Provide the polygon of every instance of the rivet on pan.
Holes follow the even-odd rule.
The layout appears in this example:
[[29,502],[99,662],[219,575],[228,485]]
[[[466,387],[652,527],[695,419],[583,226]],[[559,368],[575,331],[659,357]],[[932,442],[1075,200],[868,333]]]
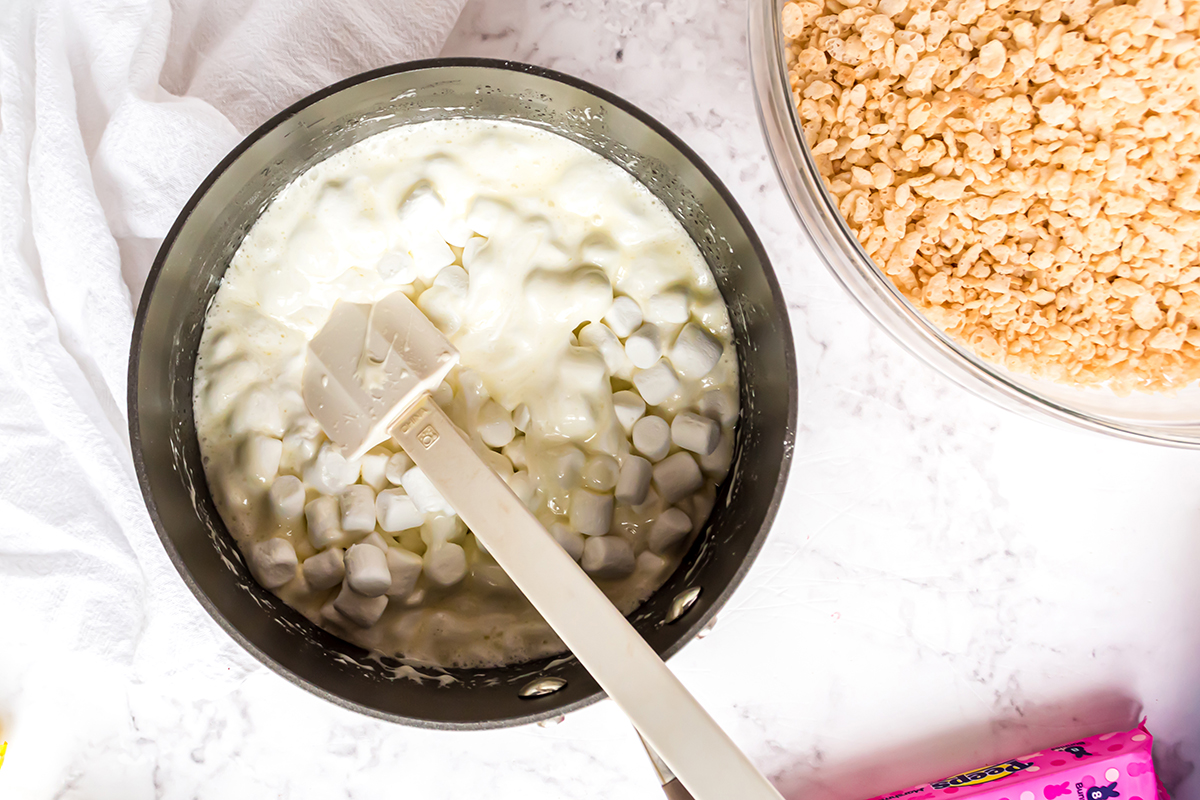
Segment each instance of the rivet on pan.
[[565,715],[558,715],[560,716],[553,717],[539,721],[538,726],[545,728],[553,727],[558,725],[565,721]]
[[533,698],[545,696],[551,694],[560,690],[567,685],[567,681],[563,679],[555,677],[547,677],[534,680],[522,688],[518,693],[521,698]]
[[669,624],[675,622],[686,614],[693,606],[700,595],[701,591],[701,587],[694,587],[682,592],[674,598],[665,616],[665,622]]
[[696,634],[696,639],[703,639],[712,631],[716,624],[718,617],[714,615]]

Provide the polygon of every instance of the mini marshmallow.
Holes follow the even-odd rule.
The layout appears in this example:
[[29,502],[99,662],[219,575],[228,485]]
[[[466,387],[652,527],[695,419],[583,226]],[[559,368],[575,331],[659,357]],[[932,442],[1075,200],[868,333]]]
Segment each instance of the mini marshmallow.
[[637,393],[627,390],[617,391],[612,396],[612,400],[615,416],[627,434],[631,432],[633,425],[644,415],[646,407],[645,401]]
[[318,448],[317,442],[313,439],[307,438],[300,434],[288,433],[283,440],[283,450],[279,469],[300,473],[304,468],[316,455]]
[[594,322],[586,325],[580,330],[579,341],[582,346],[595,348],[601,355],[610,374],[616,374],[622,371],[627,358],[623,347],[616,333],[602,322]]
[[418,277],[427,282],[432,278],[444,267],[454,263],[455,255],[451,249],[435,230],[426,231],[409,231],[407,238],[408,250],[414,261],[414,266]]
[[702,470],[706,475],[716,478],[724,477],[728,472],[733,460],[734,439],[730,433],[721,434],[718,444],[710,454],[700,456],[698,460]]
[[472,235],[467,240],[462,246],[463,250],[460,261],[469,274],[476,257],[488,246],[488,240],[484,237]]
[[373,531],[358,543],[370,545],[377,548],[383,552],[386,552],[390,546],[387,540],[377,531]]
[[361,458],[361,469],[362,481],[377,492],[386,487],[387,483],[386,470],[391,454],[382,448],[374,448]]
[[613,495],[602,494],[583,489],[576,489],[571,495],[568,519],[570,527],[586,535],[593,536],[600,536],[608,533],[612,521],[613,507]]
[[670,561],[646,549],[636,557],[636,570],[645,582],[656,585],[667,577],[667,572],[673,565]]
[[298,564],[298,560],[293,546],[288,540],[281,538],[272,538],[255,544],[249,548],[249,566],[254,577],[265,588],[274,589],[284,585],[295,577]]
[[627,296],[619,296],[614,299],[613,304],[603,318],[608,327],[620,338],[626,338],[642,324],[643,318],[641,309],[637,302]]
[[388,597],[401,598],[408,597],[412,592],[422,571],[423,561],[421,557],[405,548],[395,547],[389,547],[385,553],[387,565],[391,576],[391,584],[386,593]]
[[428,548],[434,549],[449,541],[461,541],[466,531],[465,525],[455,516],[435,515],[427,518],[420,531],[420,535],[422,540]]
[[251,436],[243,446],[243,458],[245,471],[251,480],[266,484],[272,483],[277,476],[283,451],[283,442],[279,439],[256,434]]
[[678,508],[669,508],[661,513],[651,525],[648,540],[648,547],[655,553],[664,554],[677,545],[692,530],[692,521],[687,513]]
[[527,432],[531,419],[531,414],[527,404],[521,403],[512,411],[512,421],[517,430],[523,433]]
[[376,268],[383,280],[399,284],[410,284],[417,278],[415,263],[411,255],[406,251],[390,251],[381,256]]
[[278,403],[264,391],[256,390],[244,395],[235,406],[230,418],[230,428],[234,434],[261,433],[280,438],[284,433],[282,414]]
[[669,425],[663,418],[653,415],[647,415],[634,424],[631,437],[633,445],[637,450],[652,462],[660,461],[668,454],[671,442]]
[[445,500],[425,474],[418,468],[414,467],[406,472],[402,478],[402,484],[407,494],[411,499],[416,508],[426,514],[435,513],[455,514],[453,507]]
[[713,420],[690,412],[682,412],[675,417],[671,424],[672,441],[681,448],[702,455],[710,455],[717,447],[722,433],[719,424]]
[[708,331],[694,323],[688,323],[680,332],[671,350],[669,357],[671,362],[679,374],[690,379],[699,379],[708,374],[718,362],[722,353],[722,345]]
[[617,579],[626,577],[632,573],[636,565],[632,546],[625,540],[617,536],[594,536],[585,541],[581,564],[586,573],[597,579]]
[[594,452],[601,453],[617,458],[623,451],[627,453],[629,448],[627,432],[622,429],[619,425],[609,424],[600,428],[588,443]]
[[660,509],[661,500],[657,492],[652,485],[646,495],[645,499],[640,504],[633,506],[633,512],[644,516],[657,514]]
[[626,354],[635,367],[642,369],[650,368],[662,355],[660,334],[657,326],[651,323],[646,323],[641,326],[626,339],[625,346]]
[[355,592],[365,597],[375,597],[385,594],[391,585],[391,578],[387,564],[385,551],[366,543],[360,543],[351,546],[345,553],[346,584]]
[[645,316],[647,320],[657,324],[681,324],[688,321],[689,315],[688,295],[685,291],[678,289],[673,289],[652,296],[648,302]]
[[440,547],[432,548],[426,551],[423,561],[423,571],[432,583],[445,587],[451,586],[461,581],[467,573],[467,564],[464,550],[460,545],[453,543],[444,543]]
[[696,462],[692,455],[686,452],[677,452],[655,465],[652,470],[653,483],[663,501],[668,504],[673,504],[683,499],[703,486],[704,479]]
[[283,438],[283,451],[281,459],[280,469],[300,473],[307,464],[314,458],[318,451],[318,441],[322,434],[319,426],[314,419],[309,418],[292,427]]
[[392,484],[397,486],[401,485],[404,473],[413,467],[413,461],[403,452],[397,452],[388,459],[385,469],[385,477]]
[[278,478],[274,481],[268,493],[270,503],[276,517],[281,520],[296,520],[304,513],[305,499],[305,492],[303,484],[296,476],[286,475]]
[[391,533],[420,527],[425,519],[425,514],[418,509],[409,496],[399,489],[391,489],[380,492],[377,496],[375,502],[375,512],[380,528],[386,532]]
[[635,506],[645,501],[648,492],[650,487],[652,472],[650,463],[646,459],[633,455],[628,455],[623,461],[615,491],[615,498],[617,502],[626,505]]
[[364,596],[352,590],[347,580],[333,603],[333,608],[349,621],[362,628],[367,628],[375,624],[382,615],[387,606],[388,598],[384,595],[369,597]]
[[716,420],[726,427],[733,425],[738,416],[739,410],[737,400],[732,389],[725,387],[710,389],[702,395],[698,403],[699,413]]
[[462,324],[462,315],[463,297],[454,290],[442,285],[433,285],[420,294],[417,300],[417,304],[420,309],[441,332],[447,335],[451,335],[458,331]]
[[476,412],[488,400],[490,396],[484,384],[483,378],[477,371],[465,368],[460,370],[458,376],[459,388],[456,394],[465,405],[469,412]]
[[489,447],[498,448],[503,447],[514,439],[514,426],[509,412],[493,400],[489,400],[480,409],[478,413],[477,431],[483,440]]
[[584,486],[595,491],[604,492],[612,490],[617,482],[620,468],[615,458],[604,454],[597,454],[588,457],[581,473],[581,479]]
[[327,495],[322,495],[308,503],[304,508],[309,539],[316,549],[321,550],[331,545],[339,543],[343,537],[343,532],[340,527],[340,515],[338,499]]
[[582,556],[585,545],[585,539],[583,535],[570,529],[567,525],[560,523],[555,523],[550,526],[549,531],[552,536],[575,561],[579,561]]
[[443,223],[439,228],[439,234],[446,242],[454,247],[464,248],[472,237],[472,230],[465,220],[458,218],[451,218]]
[[306,559],[303,563],[303,570],[305,578],[311,588],[317,591],[322,591],[330,588],[341,582],[345,576],[344,551],[340,548],[330,548]]
[[451,265],[441,269],[434,280],[433,285],[447,288],[460,296],[466,296],[469,286],[469,275],[461,266]]
[[681,385],[676,373],[665,359],[660,359],[649,368],[636,373],[633,378],[633,383],[648,406],[657,406],[676,394],[679,390]]
[[527,459],[526,440],[524,436],[517,436],[508,444],[503,447],[502,452],[509,460],[513,467],[519,469],[526,468],[528,464]]
[[351,533],[369,532],[374,530],[376,521],[375,504],[375,493],[369,485],[356,484],[346,488],[339,496],[342,530]]
[[339,452],[327,443],[318,451],[315,462],[304,471],[304,481],[323,494],[335,495],[357,480],[360,466],[357,462],[350,462]]

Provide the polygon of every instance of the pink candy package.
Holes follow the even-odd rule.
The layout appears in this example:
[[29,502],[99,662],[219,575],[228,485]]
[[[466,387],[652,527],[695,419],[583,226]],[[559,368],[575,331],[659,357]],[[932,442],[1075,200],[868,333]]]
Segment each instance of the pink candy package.
[[961,773],[941,780],[877,797],[871,800],[923,800],[928,797],[943,800],[961,800],[968,797],[977,800],[1160,800],[1169,800],[1168,795],[1157,780],[1151,758],[1152,737],[1146,729],[1143,723],[1131,731],[1104,734],[1077,741],[986,767]]

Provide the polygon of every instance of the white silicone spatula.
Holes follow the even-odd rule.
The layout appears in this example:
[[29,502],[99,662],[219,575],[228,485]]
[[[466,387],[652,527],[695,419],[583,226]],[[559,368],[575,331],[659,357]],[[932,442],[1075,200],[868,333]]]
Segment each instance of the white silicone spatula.
[[696,701],[651,648],[495,472],[483,462],[465,437],[430,397],[457,360],[457,351],[405,295],[397,291],[372,306],[338,302],[323,330],[311,341],[302,384],[305,402],[330,439],[356,457],[389,437],[395,438],[607,694],[623,709],[641,735],[697,800],[781,800],[780,795]]

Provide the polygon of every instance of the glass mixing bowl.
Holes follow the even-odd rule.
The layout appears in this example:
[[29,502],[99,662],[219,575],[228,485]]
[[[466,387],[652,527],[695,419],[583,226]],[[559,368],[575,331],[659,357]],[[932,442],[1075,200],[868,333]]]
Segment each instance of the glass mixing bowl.
[[1200,387],[1190,386],[1172,394],[1135,393],[1123,397],[1103,388],[1082,389],[1021,375],[980,359],[948,337],[912,306],[862,249],[826,189],[805,140],[788,81],[780,14],[786,0],[750,0],[748,39],[759,117],[771,157],[789,200],[817,254],[844,288],[901,346],[950,379],[1005,408],[1038,418],[1071,424],[1133,440],[1185,447],[1200,447]]

